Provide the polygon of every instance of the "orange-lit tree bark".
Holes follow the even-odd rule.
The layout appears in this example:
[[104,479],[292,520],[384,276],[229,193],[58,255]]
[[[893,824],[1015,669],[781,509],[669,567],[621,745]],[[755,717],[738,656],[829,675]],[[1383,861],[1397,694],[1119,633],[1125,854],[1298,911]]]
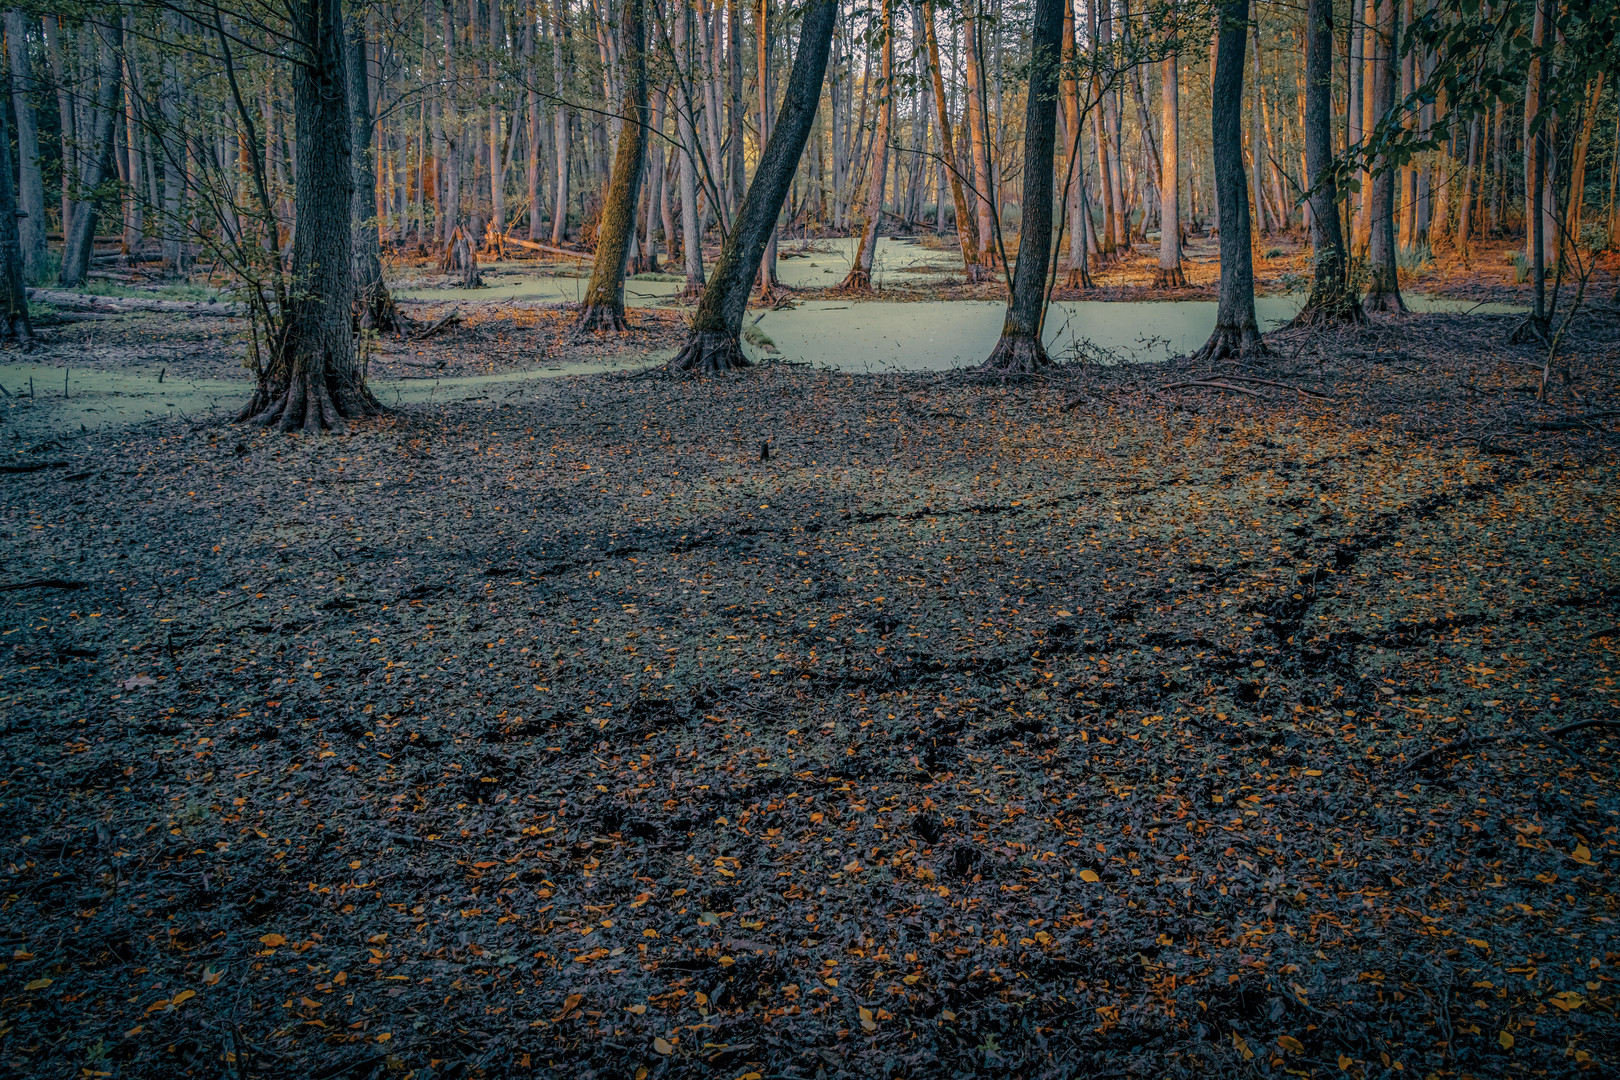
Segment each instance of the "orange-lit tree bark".
[[851,268],[839,288],[860,292],[871,292],[871,273],[881,221],[888,165],[889,138],[894,110],[893,77],[893,31],[892,16],[894,0],[882,0],[881,29],[882,36],[878,111],[867,176],[868,189],[860,242]]
[[[1400,292],[1397,271],[1394,199],[1399,170],[1386,155],[1380,154],[1373,163],[1369,213],[1368,283],[1364,304],[1373,311],[1406,311]],[[1380,126],[1393,124],[1397,70],[1395,52],[1396,45],[1395,0],[1377,0],[1377,21],[1372,41],[1375,52],[1372,68],[1374,83],[1374,114]]]
[[624,314],[624,278],[629,259],[647,143],[648,97],[644,49],[643,0],[627,0],[623,10],[624,49],[628,52],[621,131],[608,190],[598,227],[597,246],[592,273],[575,333],[628,330]]
[[927,51],[935,102],[936,118],[940,129],[941,151],[945,164],[954,205],[956,230],[968,280],[976,280],[979,274],[976,257],[977,241],[973,218],[969,212],[958,167],[959,159],[956,152],[938,47],[933,0],[926,0],[923,9]]
[[1179,288],[1187,286],[1181,263],[1179,204],[1179,73],[1177,55],[1171,50],[1162,61],[1162,133],[1160,186],[1161,208],[1161,233],[1159,257],[1154,283],[1159,288]]

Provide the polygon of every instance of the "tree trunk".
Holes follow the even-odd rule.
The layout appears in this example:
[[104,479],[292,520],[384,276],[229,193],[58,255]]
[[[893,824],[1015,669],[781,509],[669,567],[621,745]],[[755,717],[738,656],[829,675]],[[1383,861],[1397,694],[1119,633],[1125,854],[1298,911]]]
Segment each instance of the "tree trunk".
[[[24,349],[33,349],[34,341],[26,295],[17,203],[12,183],[11,138],[6,110],[0,106],[0,341],[19,343]],[[10,17],[8,12],[7,21],[8,36],[11,31]]]
[[741,325],[752,283],[767,241],[795,173],[816,114],[837,14],[837,0],[811,0],[802,22],[799,47],[787,83],[782,109],[722,250],[712,280],[699,305],[686,346],[669,364],[676,371],[718,371],[747,365],[740,348]]
[[552,243],[559,246],[566,240],[567,232],[570,174],[570,124],[566,99],[565,66],[566,0],[552,0],[555,4],[552,43],[553,83],[556,102],[553,119],[553,147],[555,159],[554,201],[552,225]]
[[678,60],[675,78],[679,84],[672,97],[676,112],[679,162],[679,190],[681,209],[681,236],[685,281],[681,299],[694,300],[703,294],[705,286],[702,246],[703,231],[697,208],[697,134],[691,97],[686,91],[686,71],[690,71],[689,29],[692,17],[690,5],[676,4],[673,13],[673,46]]
[[1162,62],[1162,134],[1160,191],[1161,203],[1160,226],[1161,233],[1159,259],[1154,285],[1163,288],[1181,288],[1187,285],[1181,262],[1179,195],[1179,76],[1177,55],[1172,51]]
[[77,169],[77,137],[72,94],[67,84],[58,37],[58,16],[46,15],[43,20],[48,55],[57,96],[60,128],[61,194],[61,223],[64,237],[71,232],[74,187]]
[[607,331],[622,332],[629,328],[624,316],[624,280],[635,226],[647,146],[648,100],[644,47],[643,0],[626,0],[622,13],[626,72],[621,128],[609,185],[598,226],[595,259],[580,318],[575,326],[575,334]]
[[[966,272],[971,280],[976,271],[976,259],[977,239],[972,218],[969,214],[960,174],[957,169],[958,159],[950,120],[937,39],[934,0],[925,0],[924,9],[926,43],[941,142],[941,156],[949,173],[949,183],[954,204],[956,230]],[[943,191],[939,199],[943,203]]]
[[324,427],[342,431],[346,420],[383,411],[367,389],[354,346],[351,208],[354,184],[341,0],[292,0],[292,38],[296,43],[292,65],[296,155],[296,226],[292,251],[293,298],[256,391],[237,419],[287,432],[297,428],[314,435]]
[[541,150],[542,104],[537,82],[536,57],[536,26],[537,16],[534,0],[526,0],[522,45],[526,86],[525,105],[527,148],[528,240],[538,242],[543,234],[543,212],[541,186],[542,155]]
[[1057,93],[1061,69],[1064,0],[1036,0],[1033,15],[1029,89],[1026,97],[1023,208],[1021,237],[1007,313],[1000,341],[983,365],[983,370],[1003,375],[1026,375],[1050,364],[1041,339],[1052,238],[1053,214],[1053,170]]
[[[769,62],[771,38],[769,32],[769,0],[759,0],[756,17],[756,86],[758,101],[758,145],[763,146],[768,139],[772,118]],[[762,261],[758,283],[761,301],[774,301],[779,284],[777,277],[777,230],[773,227]],[[739,110],[734,137],[737,141],[737,169],[741,175],[741,131]]]
[[982,267],[990,268],[997,265],[991,165],[988,152],[983,93],[984,74],[981,61],[982,25],[976,3],[968,6],[965,17],[965,69],[968,125],[977,210],[977,230],[979,245],[976,261]]
[[1303,122],[1313,250],[1313,277],[1309,298],[1292,325],[1301,326],[1340,321],[1358,322],[1364,319],[1358,297],[1348,284],[1348,261],[1341,229],[1335,180],[1332,124],[1333,0],[1309,0],[1306,16],[1305,107]]
[[1533,338],[1545,342],[1548,336],[1549,316],[1546,306],[1545,292],[1547,239],[1545,225],[1545,182],[1547,171],[1548,130],[1552,120],[1541,115],[1547,96],[1550,67],[1549,58],[1543,55],[1552,18],[1553,0],[1538,0],[1534,7],[1533,50],[1529,74],[1529,90],[1525,106],[1526,155],[1528,172],[1526,190],[1528,237],[1530,243],[1534,301],[1533,312],[1517,336]]
[[[1397,269],[1394,201],[1398,170],[1385,155],[1379,155],[1372,167],[1372,188],[1369,211],[1368,285],[1364,304],[1374,311],[1407,311],[1400,293]],[[1378,18],[1374,43],[1375,114],[1380,124],[1389,124],[1394,108],[1397,71],[1395,52],[1395,0],[1378,0]]]
[[[122,42],[122,23],[115,21],[107,25],[96,26],[93,36],[99,43],[99,87],[95,104],[95,126],[93,147],[81,183],[81,191],[87,193],[97,189],[112,169],[116,126],[121,114],[116,105],[120,82],[120,63],[117,55]],[[88,272],[98,215],[95,199],[81,199],[75,207],[73,229],[65,238],[60,280],[63,285],[74,287],[82,285]]]
[[22,216],[14,220],[20,236],[23,271],[29,281],[40,281],[47,268],[46,228],[42,171],[40,167],[36,118],[32,95],[37,86],[33,76],[27,48],[27,25],[21,11],[12,10],[5,12],[5,28],[9,57],[11,95],[16,118],[19,186],[16,211]]
[[1069,267],[1064,283],[1066,288],[1090,288],[1094,286],[1089,274],[1088,235],[1085,204],[1086,174],[1084,166],[1083,137],[1084,120],[1080,105],[1079,84],[1074,66],[1077,60],[1076,25],[1073,0],[1066,0],[1062,33],[1063,67],[1062,93],[1068,156],[1068,193]]
[[894,107],[893,82],[893,0],[881,0],[881,62],[876,127],[871,145],[867,177],[868,188],[860,241],[851,269],[839,288],[857,292],[871,292],[871,273],[881,221],[888,168],[888,151]]
[[401,330],[402,321],[384,281],[380,258],[381,245],[374,200],[377,181],[373,139],[375,123],[368,80],[364,16],[356,13],[347,27],[346,99],[350,115],[353,182],[350,213],[353,236],[352,260],[355,291],[355,313],[359,327],[381,333]]
[[1211,362],[1230,355],[1246,357],[1264,352],[1255,315],[1249,203],[1242,148],[1243,86],[1249,0],[1220,0],[1217,55],[1212,92],[1212,139],[1220,234],[1220,281],[1217,326],[1198,356]]

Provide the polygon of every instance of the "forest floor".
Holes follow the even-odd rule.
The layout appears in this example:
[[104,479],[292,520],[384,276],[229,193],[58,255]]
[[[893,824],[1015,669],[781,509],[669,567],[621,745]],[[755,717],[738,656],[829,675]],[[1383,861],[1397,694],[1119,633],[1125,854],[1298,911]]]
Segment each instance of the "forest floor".
[[[1040,381],[1000,386],[966,373],[862,376],[771,362],[720,380],[625,372],[520,380],[418,399],[341,437],[281,436],[229,425],[230,403],[83,428],[53,391],[0,399],[4,549],[0,577],[1,1074],[34,1077],[785,1077],[1562,1076],[1617,1068],[1620,731],[1615,700],[1620,644],[1620,314],[1604,297],[1577,322],[1543,403],[1534,348],[1509,344],[1511,316],[1409,315],[1344,330],[1279,332],[1255,364],[1066,365]],[[59,327],[43,361],[103,374],[212,387],[241,370],[240,323],[152,315]],[[570,359],[563,314],[491,311],[418,343],[386,343],[372,362],[475,375]],[[648,336],[601,347],[590,359],[622,363],[680,329],[644,311]]]

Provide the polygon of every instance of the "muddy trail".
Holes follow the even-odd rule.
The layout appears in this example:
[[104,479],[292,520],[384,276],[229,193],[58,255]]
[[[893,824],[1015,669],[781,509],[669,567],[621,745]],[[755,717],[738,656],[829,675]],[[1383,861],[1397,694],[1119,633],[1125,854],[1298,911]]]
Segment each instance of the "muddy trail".
[[1338,334],[1274,335],[1272,358],[1251,366],[1070,364],[1043,381],[999,386],[963,374],[856,376],[773,363],[705,382],[618,373],[517,382],[477,400],[417,402],[343,437],[273,436],[228,425],[219,412],[26,438],[15,398],[5,405],[1,835],[5,850],[0,1070],[33,1077],[336,1077],[1561,1076],[1615,1068],[1618,652],[1616,316],[1584,321],[1543,404],[1507,318],[1409,316]]

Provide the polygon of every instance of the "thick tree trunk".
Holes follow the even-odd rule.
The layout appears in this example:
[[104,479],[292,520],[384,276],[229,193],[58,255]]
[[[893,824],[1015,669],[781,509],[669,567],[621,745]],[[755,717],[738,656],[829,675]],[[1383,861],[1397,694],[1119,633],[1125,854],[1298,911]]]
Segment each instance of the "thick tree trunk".
[[839,287],[853,292],[871,292],[871,273],[881,221],[888,168],[890,134],[894,110],[893,79],[893,0],[882,0],[881,31],[882,36],[880,77],[876,127],[870,150],[870,159],[867,176],[868,188],[860,242],[850,271]]
[[1242,148],[1242,103],[1249,0],[1222,0],[1218,7],[1218,45],[1212,92],[1212,140],[1220,235],[1220,286],[1216,328],[1198,355],[1212,362],[1225,356],[1251,356],[1265,351],[1258,329],[1254,303],[1250,211]]
[[395,332],[401,328],[402,321],[384,281],[380,257],[381,245],[373,198],[377,182],[373,137],[375,125],[368,81],[364,17],[358,14],[351,18],[347,36],[347,102],[350,114],[353,176],[353,191],[350,214],[354,234],[352,259],[355,289],[355,313],[359,327],[381,333]]
[[1363,317],[1358,297],[1348,284],[1348,264],[1338,211],[1332,126],[1333,0],[1309,0],[1306,16],[1305,96],[1304,137],[1313,249],[1313,276],[1310,295],[1293,325],[1309,325],[1338,321],[1362,321]]
[[1050,364],[1041,339],[1048,271],[1050,266],[1053,218],[1053,169],[1057,96],[1062,56],[1063,0],[1036,0],[1033,14],[1030,80],[1026,103],[1023,205],[1021,237],[1008,309],[1000,340],[982,369],[1006,376],[1028,374]]
[[9,60],[11,97],[16,118],[19,186],[16,211],[21,217],[14,219],[19,232],[24,273],[29,281],[40,281],[47,268],[46,228],[42,171],[40,165],[35,107],[31,96],[36,88],[27,48],[27,24],[21,11],[11,10],[4,13]]
[[570,174],[570,124],[567,106],[563,103],[566,99],[565,64],[566,0],[553,0],[555,5],[552,43],[553,85],[556,102],[553,119],[553,148],[555,157],[554,202],[552,224],[552,243],[559,246],[566,240],[567,232]]
[[[926,45],[941,141],[941,155],[949,174],[949,184],[954,205],[956,230],[966,272],[971,279],[976,272],[977,239],[973,219],[969,213],[960,174],[957,168],[959,159],[955,147],[938,47],[933,0],[925,0],[924,9]],[[943,204],[943,191],[939,200]]]
[[1527,231],[1530,248],[1534,302],[1532,314],[1514,335],[1518,338],[1547,342],[1550,322],[1545,289],[1547,253],[1546,198],[1549,134],[1552,118],[1543,116],[1542,109],[1546,103],[1551,65],[1543,54],[1552,20],[1552,8],[1556,0],[1538,0],[1535,6],[1532,39],[1533,56],[1529,74],[1529,93],[1525,104],[1526,164],[1527,169],[1526,202]]
[[979,244],[976,260],[981,267],[992,268],[998,264],[995,236],[995,216],[993,182],[987,140],[987,128],[984,113],[982,54],[982,17],[976,4],[969,4],[965,17],[965,75],[967,106],[966,110],[977,210],[977,237]]
[[1066,288],[1090,288],[1088,234],[1085,205],[1086,178],[1082,139],[1084,122],[1080,105],[1079,84],[1074,66],[1077,58],[1076,25],[1073,0],[1065,0],[1064,21],[1062,32],[1063,68],[1062,92],[1066,134],[1068,165],[1067,171],[1068,199],[1069,266],[1065,280]]
[[606,331],[622,332],[628,329],[624,313],[624,280],[635,226],[647,146],[648,98],[644,49],[643,0],[626,0],[623,10],[624,48],[630,55],[622,57],[626,74],[622,112],[622,124],[609,186],[598,225],[597,244],[593,269],[579,320],[575,328],[576,334]]
[[[771,85],[769,65],[771,42],[769,30],[769,0],[758,0],[756,16],[756,88],[758,100],[758,145],[763,146],[768,139],[772,120],[771,109]],[[777,274],[777,230],[773,227],[760,268],[758,282],[759,294],[762,301],[774,303],[779,285]],[[742,172],[741,155],[741,131],[739,115],[735,129],[738,176]]]
[[6,110],[0,106],[0,341],[17,343],[25,349],[32,349],[35,343],[29,316],[25,285],[17,203],[12,183],[11,138]]
[[741,325],[752,283],[770,233],[791,184],[816,114],[837,14],[837,0],[812,0],[802,20],[799,46],[787,83],[782,109],[722,250],[714,275],[699,304],[687,344],[669,365],[676,371],[718,371],[747,365],[740,348]]
[[[1368,284],[1364,304],[1373,311],[1407,311],[1399,290],[1394,211],[1395,191],[1399,171],[1384,154],[1373,163],[1369,215]],[[1396,56],[1395,0],[1377,0],[1378,18],[1374,43],[1375,114],[1381,123],[1388,123],[1394,107],[1397,71]]]
[[293,41],[298,42],[292,65],[296,152],[296,227],[292,251],[293,296],[255,393],[237,419],[286,431],[300,428],[309,433],[344,428],[346,420],[383,411],[366,387],[354,344],[351,210],[354,184],[341,0],[292,0]]
[[1162,61],[1162,140],[1160,190],[1161,203],[1160,224],[1161,233],[1159,259],[1154,285],[1163,288],[1179,288],[1187,286],[1181,263],[1179,196],[1179,75],[1177,56],[1172,52]]
[[[107,25],[97,26],[94,35],[99,44],[99,88],[95,105],[94,141],[81,182],[81,192],[95,191],[112,170],[116,126],[121,113],[116,104],[120,83],[120,63],[117,54],[122,42],[122,23],[115,21]],[[78,287],[86,280],[98,217],[94,199],[81,199],[75,207],[73,228],[65,239],[60,281],[64,286]]]

